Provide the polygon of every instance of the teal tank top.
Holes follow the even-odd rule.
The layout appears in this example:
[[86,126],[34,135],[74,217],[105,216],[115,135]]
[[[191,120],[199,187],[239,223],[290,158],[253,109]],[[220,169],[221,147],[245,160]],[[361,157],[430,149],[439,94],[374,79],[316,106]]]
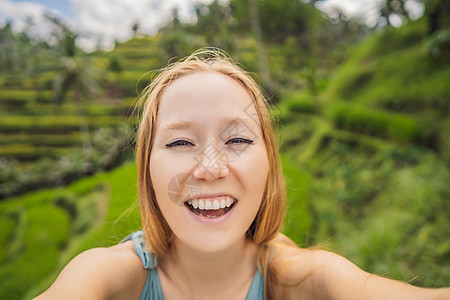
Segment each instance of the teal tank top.
[[[145,241],[143,237],[143,231],[137,231],[127,236],[121,243],[131,240],[133,241],[134,249],[141,260],[145,269],[147,269],[148,273],[145,285],[140,296],[139,300],[164,300],[160,279],[156,268],[158,264],[156,254],[148,252],[145,247]],[[257,269],[246,298],[246,300],[264,300],[264,289],[263,278],[258,269]]]

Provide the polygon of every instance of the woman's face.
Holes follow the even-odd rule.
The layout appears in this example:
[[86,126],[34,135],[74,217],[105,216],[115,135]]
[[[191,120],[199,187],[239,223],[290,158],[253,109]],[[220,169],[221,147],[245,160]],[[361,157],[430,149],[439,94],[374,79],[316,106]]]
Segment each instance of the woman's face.
[[154,141],[150,158],[150,172],[158,204],[167,222],[175,235],[175,239],[195,249],[207,252],[220,251],[245,238],[245,233],[254,219],[261,203],[269,168],[266,150],[259,121],[252,100],[246,91],[238,82],[220,73],[203,72],[191,74],[176,80],[165,91],[161,99],[157,117]]

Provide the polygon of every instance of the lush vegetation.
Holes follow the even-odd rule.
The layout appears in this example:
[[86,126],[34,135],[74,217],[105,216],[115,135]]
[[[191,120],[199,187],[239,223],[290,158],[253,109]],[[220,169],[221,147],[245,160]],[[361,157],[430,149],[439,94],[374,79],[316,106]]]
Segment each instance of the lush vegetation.
[[296,163],[298,169],[285,172],[289,180],[289,172],[298,172],[293,178],[304,178],[294,191],[302,196],[303,202],[295,202],[292,207],[304,206],[308,208],[302,222],[286,223],[286,230],[297,242],[307,246],[321,244],[343,254],[367,270],[422,286],[444,286],[449,279],[445,268],[449,263],[450,245],[447,238],[449,232],[445,225],[450,219],[448,208],[450,171],[448,156],[450,149],[447,142],[450,137],[448,129],[450,87],[447,83],[450,73],[450,58],[447,54],[435,56],[429,50],[430,37],[426,33],[426,25],[423,19],[398,29],[389,28],[374,34],[352,49],[349,59],[341,65],[322,93],[316,96],[303,92],[292,93],[276,107],[275,112],[281,121],[282,152]]
[[[0,292],[1,298],[10,299],[20,299],[29,290],[29,294],[24,298],[29,298],[50,284],[55,279],[56,273],[72,258],[81,251],[94,247],[113,244],[118,242],[131,231],[139,228],[139,218],[136,200],[136,170],[133,164],[128,163],[108,173],[99,173],[93,177],[80,180],[66,188],[43,190],[15,198],[8,199],[0,204],[0,222],[1,226],[0,237],[2,244],[0,256],[2,288]],[[29,289],[23,287],[34,287]]]
[[174,57],[181,58],[202,46],[216,46],[227,50],[266,90],[273,104],[272,113],[279,120],[278,135],[288,195],[288,208],[283,231],[302,247],[319,246],[341,253],[367,271],[429,287],[443,286],[449,283],[450,244],[448,237],[450,186],[450,100],[450,37],[449,28],[436,1],[428,1],[425,16],[417,21],[406,21],[409,15],[388,5],[380,16],[380,20],[392,13],[401,14],[406,23],[399,28],[386,27],[371,32],[358,22],[342,17],[326,17],[310,4],[292,0],[255,1],[233,0],[225,7],[217,1],[196,7],[197,20],[196,24],[183,24],[175,17],[154,36],[140,36],[137,26],[135,39],[117,45],[112,52],[98,51],[87,55],[75,46],[76,37],[59,20],[52,20],[59,43],[52,46],[44,42],[37,43],[24,35],[14,35],[8,25],[0,31],[0,116],[0,299],[30,298],[48,287],[65,264],[78,253],[91,247],[114,245],[128,233],[140,227],[136,198],[136,170],[132,162],[133,132],[136,122],[131,116],[137,96],[153,78],[155,71]]

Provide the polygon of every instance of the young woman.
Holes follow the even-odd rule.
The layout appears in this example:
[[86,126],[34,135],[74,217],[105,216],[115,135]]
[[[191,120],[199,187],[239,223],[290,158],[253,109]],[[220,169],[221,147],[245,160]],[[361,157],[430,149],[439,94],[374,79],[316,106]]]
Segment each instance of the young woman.
[[366,273],[344,258],[331,252],[300,248],[279,232],[285,208],[285,195],[283,178],[266,101],[254,81],[225,55],[219,51],[203,50],[164,69],[152,83],[144,97],[145,104],[139,129],[137,153],[138,185],[143,231],[132,234],[119,245],[89,250],[79,255],[69,263],[52,286],[37,299],[450,299],[450,289],[424,289]]

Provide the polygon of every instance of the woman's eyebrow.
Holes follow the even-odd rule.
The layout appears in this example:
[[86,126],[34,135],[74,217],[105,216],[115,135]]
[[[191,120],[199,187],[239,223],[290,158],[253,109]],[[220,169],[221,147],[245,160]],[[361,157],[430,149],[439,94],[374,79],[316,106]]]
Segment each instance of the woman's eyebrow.
[[[194,126],[194,122],[192,121],[186,120],[188,121],[182,121],[162,124],[161,129],[164,130],[181,130],[189,128]],[[222,119],[225,124],[242,123],[251,126],[258,126],[258,124],[255,124],[255,121],[245,118],[234,116],[227,116],[222,118]]]
[[180,121],[182,122],[178,122],[163,124],[162,129],[165,130],[180,130],[188,128],[193,126],[193,122],[191,121]]
[[237,117],[224,117],[223,120],[226,124],[241,123],[245,124],[246,125],[253,126],[257,128],[259,127],[259,122],[255,121],[257,120],[252,120],[247,118]]

